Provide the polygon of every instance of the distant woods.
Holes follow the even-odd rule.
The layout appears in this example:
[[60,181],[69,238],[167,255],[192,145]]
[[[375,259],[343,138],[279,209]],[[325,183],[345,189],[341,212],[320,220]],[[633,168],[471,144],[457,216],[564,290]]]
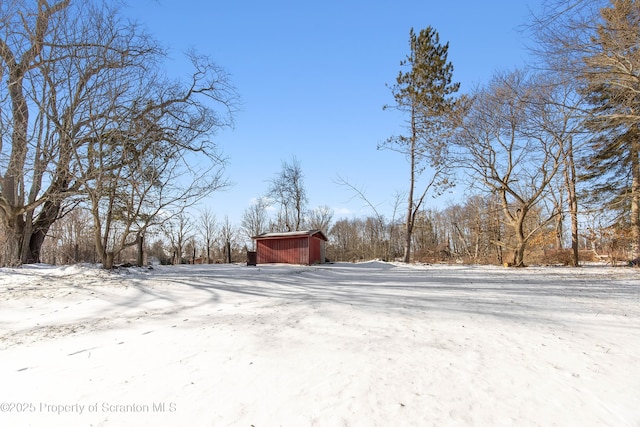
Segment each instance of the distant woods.
[[[513,262],[513,249],[517,247],[518,239],[509,225],[502,220],[501,201],[496,197],[476,195],[469,198],[462,204],[454,204],[442,209],[424,209],[417,215],[412,236],[413,258],[414,262],[425,262],[509,264]],[[228,217],[217,218],[206,208],[189,215],[183,213],[164,223],[162,229],[151,229],[143,241],[144,262],[168,264],[183,263],[246,263],[246,252],[252,249],[250,236],[259,234],[244,221],[242,226],[233,225]],[[354,262],[375,259],[394,261],[403,259],[405,238],[403,219],[373,215],[355,218],[333,218],[334,213],[326,206],[305,212],[303,229],[322,229],[329,238],[326,255],[330,261]],[[84,210],[77,209],[55,223],[42,249],[43,262],[52,263],[101,262],[93,243],[91,216]],[[534,208],[522,226],[526,234],[532,233],[527,246],[526,257],[527,263],[570,265],[572,258],[571,244],[566,230],[555,222],[547,222],[548,208]],[[627,260],[630,235],[617,234],[606,225],[605,218],[594,215],[585,218],[585,224],[578,237],[579,256],[582,261],[598,261],[621,262]],[[139,248],[133,245],[115,256],[115,264],[136,263]],[[277,215],[270,217],[266,215],[261,232],[283,230],[277,227]]]

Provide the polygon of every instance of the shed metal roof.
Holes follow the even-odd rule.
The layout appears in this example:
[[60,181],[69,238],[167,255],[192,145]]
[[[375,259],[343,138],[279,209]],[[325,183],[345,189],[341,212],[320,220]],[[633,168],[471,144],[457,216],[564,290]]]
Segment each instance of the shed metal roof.
[[282,239],[300,237],[305,237],[312,236],[317,237],[327,242],[327,237],[323,234],[321,230],[314,229],[314,230],[297,231],[287,232],[272,232],[262,233],[256,236],[253,236],[252,239]]

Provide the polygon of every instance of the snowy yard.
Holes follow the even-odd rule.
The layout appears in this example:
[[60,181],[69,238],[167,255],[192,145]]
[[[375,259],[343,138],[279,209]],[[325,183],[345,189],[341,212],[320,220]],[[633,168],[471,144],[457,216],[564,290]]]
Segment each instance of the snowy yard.
[[478,266],[411,266],[370,262],[309,267],[278,265],[252,267],[232,265],[158,267],[152,270],[132,269],[110,273],[90,266],[51,267],[42,265],[0,270],[0,425],[7,426],[485,426],[640,426],[640,273],[639,269],[586,266],[581,268],[532,267],[524,269]]

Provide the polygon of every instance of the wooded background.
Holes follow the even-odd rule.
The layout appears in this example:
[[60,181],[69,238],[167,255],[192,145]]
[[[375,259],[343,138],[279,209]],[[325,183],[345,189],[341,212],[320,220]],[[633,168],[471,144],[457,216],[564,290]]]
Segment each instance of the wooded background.
[[[163,66],[167,54],[158,41],[123,16],[110,2],[19,0],[0,3],[0,267],[42,262],[53,263],[98,262],[108,269],[119,263],[243,262],[252,245],[251,237],[265,231],[321,230],[328,236],[327,256],[330,261],[385,260],[491,263],[523,266],[529,263],[577,264],[592,259],[632,263],[640,257],[640,4],[633,0],[548,0],[526,26],[534,41],[535,62],[511,71],[497,71],[490,80],[467,93],[459,94],[446,43],[441,43],[436,29],[409,30],[409,47],[395,83],[389,85],[396,104],[385,106],[403,113],[405,133],[391,136],[380,148],[407,158],[407,191],[388,196],[395,209],[390,217],[379,214],[366,193],[340,177],[338,181],[372,209],[370,217],[337,219],[329,207],[308,208],[303,166],[293,155],[270,180],[269,191],[239,218],[217,218],[215,206],[195,210],[194,205],[212,193],[230,187],[225,174],[224,148],[216,143],[215,133],[233,123],[239,99],[228,74],[210,58],[192,50],[186,54],[192,66],[189,79],[169,79]],[[465,187],[466,200],[438,209],[425,202],[454,185]]]

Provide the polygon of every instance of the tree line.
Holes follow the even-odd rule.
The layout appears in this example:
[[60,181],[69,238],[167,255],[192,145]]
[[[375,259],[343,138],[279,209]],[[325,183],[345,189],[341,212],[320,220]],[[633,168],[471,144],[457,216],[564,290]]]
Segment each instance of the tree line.
[[[512,255],[506,248],[517,243],[517,236],[500,218],[500,202],[497,198],[477,195],[468,198],[464,203],[422,210],[417,216],[412,235],[412,261],[430,263],[479,263],[500,264],[509,263]],[[209,207],[175,216],[161,226],[151,229],[143,243],[128,248],[116,254],[115,264],[145,265],[150,263],[169,264],[192,263],[244,263],[247,259],[247,251],[253,250],[251,237],[256,236],[250,222],[232,223],[228,217],[217,218]],[[302,228],[322,230],[328,237],[326,251],[327,261],[355,262],[376,259],[391,261],[403,260],[405,239],[403,221],[374,214],[368,216],[334,219],[332,210],[325,206],[304,212]],[[93,263],[102,262],[93,240],[93,221],[86,209],[76,209],[54,224],[43,246],[42,257],[43,262],[54,264]],[[524,230],[536,230],[527,248],[527,258],[531,263],[569,265],[572,261],[571,244],[561,222],[545,223],[548,212],[538,209],[526,220]],[[610,219],[594,214],[585,221],[578,238],[580,259],[584,261],[604,261],[615,263],[627,259],[631,236],[619,234],[606,225]],[[280,230],[277,221],[278,215],[274,214],[268,221],[270,227],[262,230]],[[248,208],[244,216],[249,215],[253,208]]]
[[[390,137],[378,147],[407,157],[407,190],[394,198],[393,218],[384,218],[356,187],[338,178],[373,208],[371,217],[334,219],[328,206],[309,210],[302,166],[295,157],[282,163],[281,171],[270,180],[268,192],[247,209],[237,225],[229,217],[219,222],[210,208],[195,213],[192,207],[206,196],[229,185],[224,176],[225,158],[215,140],[216,132],[232,124],[238,97],[226,72],[209,58],[194,51],[186,53],[193,70],[189,79],[173,79],[164,68],[166,52],[159,43],[107,2],[23,0],[0,3],[0,266],[37,262],[101,262],[106,269],[119,262],[145,263],[145,255],[164,263],[241,261],[251,245],[251,237],[266,231],[291,231],[306,228],[322,229],[328,236],[327,258],[338,261],[378,258],[423,261],[497,262],[521,267],[531,261],[577,264],[587,255],[637,260],[640,254],[640,129],[639,125],[640,3],[634,0],[547,0],[526,28],[535,42],[535,61],[525,67],[497,71],[489,81],[461,95],[447,48],[434,27],[409,32],[409,51],[390,90],[395,103],[383,107],[399,111],[405,119],[402,133]],[[440,209],[429,207],[427,201],[457,184],[468,188],[467,201]]]

